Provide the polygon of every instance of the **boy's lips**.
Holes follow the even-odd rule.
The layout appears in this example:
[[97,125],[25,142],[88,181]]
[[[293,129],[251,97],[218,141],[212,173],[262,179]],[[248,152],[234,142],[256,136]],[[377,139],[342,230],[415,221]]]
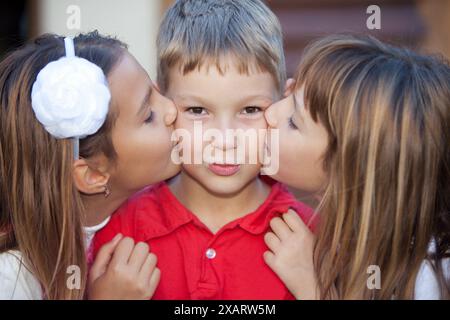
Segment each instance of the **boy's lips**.
[[208,167],[210,171],[211,171],[217,175],[222,176],[229,176],[233,175],[239,171],[240,169],[240,165],[219,164],[214,163],[215,164],[210,164]]

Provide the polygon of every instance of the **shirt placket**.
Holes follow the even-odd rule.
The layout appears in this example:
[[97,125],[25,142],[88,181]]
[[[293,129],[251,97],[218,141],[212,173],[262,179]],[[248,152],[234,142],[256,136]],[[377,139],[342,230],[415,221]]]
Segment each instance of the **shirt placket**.
[[217,244],[219,239],[221,235],[220,233],[213,235],[208,229],[209,236],[210,238],[205,246],[203,247],[201,255],[201,268],[199,280],[197,284],[197,288],[194,293],[192,299],[220,299],[221,292],[221,288],[220,279],[216,271],[215,264],[219,262],[217,260],[221,253]]

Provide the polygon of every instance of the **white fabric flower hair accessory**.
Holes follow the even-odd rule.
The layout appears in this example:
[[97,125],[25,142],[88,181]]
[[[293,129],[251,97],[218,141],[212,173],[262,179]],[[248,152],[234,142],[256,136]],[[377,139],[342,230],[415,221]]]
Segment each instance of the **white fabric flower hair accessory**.
[[85,59],[75,56],[74,41],[70,38],[64,38],[66,56],[49,63],[38,73],[37,78],[33,85],[31,95],[31,104],[37,119],[52,136],[58,139],[74,138],[74,157],[78,160],[79,148],[79,139],[84,138],[97,132],[105,121],[107,114],[111,97],[106,78],[101,68]]

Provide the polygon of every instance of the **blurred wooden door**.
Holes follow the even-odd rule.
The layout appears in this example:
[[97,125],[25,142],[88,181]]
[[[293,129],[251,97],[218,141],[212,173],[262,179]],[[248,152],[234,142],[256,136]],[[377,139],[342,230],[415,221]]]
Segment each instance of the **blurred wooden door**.
[[[268,4],[280,19],[285,37],[285,44],[287,65],[290,75],[294,72],[303,50],[307,43],[313,39],[328,34],[349,32],[371,34],[383,40],[387,40],[394,43],[416,47],[424,34],[423,24],[414,0],[380,0],[376,1],[366,0],[267,0]],[[375,2],[381,8],[381,30],[369,30],[365,24],[370,14],[366,13],[367,7]]]

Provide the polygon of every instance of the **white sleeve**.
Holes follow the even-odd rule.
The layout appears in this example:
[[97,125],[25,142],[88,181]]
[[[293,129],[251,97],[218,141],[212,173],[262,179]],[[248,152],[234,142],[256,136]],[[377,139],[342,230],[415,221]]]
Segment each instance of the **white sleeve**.
[[[441,294],[439,285],[438,280],[433,268],[432,264],[428,260],[424,260],[419,270],[418,274],[416,278],[415,288],[415,292],[414,296],[415,300],[441,300]],[[442,265],[444,272],[444,277],[450,278],[450,258],[442,260]]]
[[0,300],[42,300],[42,290],[38,281],[26,267],[22,261],[20,252],[16,251],[10,251],[0,254]]

